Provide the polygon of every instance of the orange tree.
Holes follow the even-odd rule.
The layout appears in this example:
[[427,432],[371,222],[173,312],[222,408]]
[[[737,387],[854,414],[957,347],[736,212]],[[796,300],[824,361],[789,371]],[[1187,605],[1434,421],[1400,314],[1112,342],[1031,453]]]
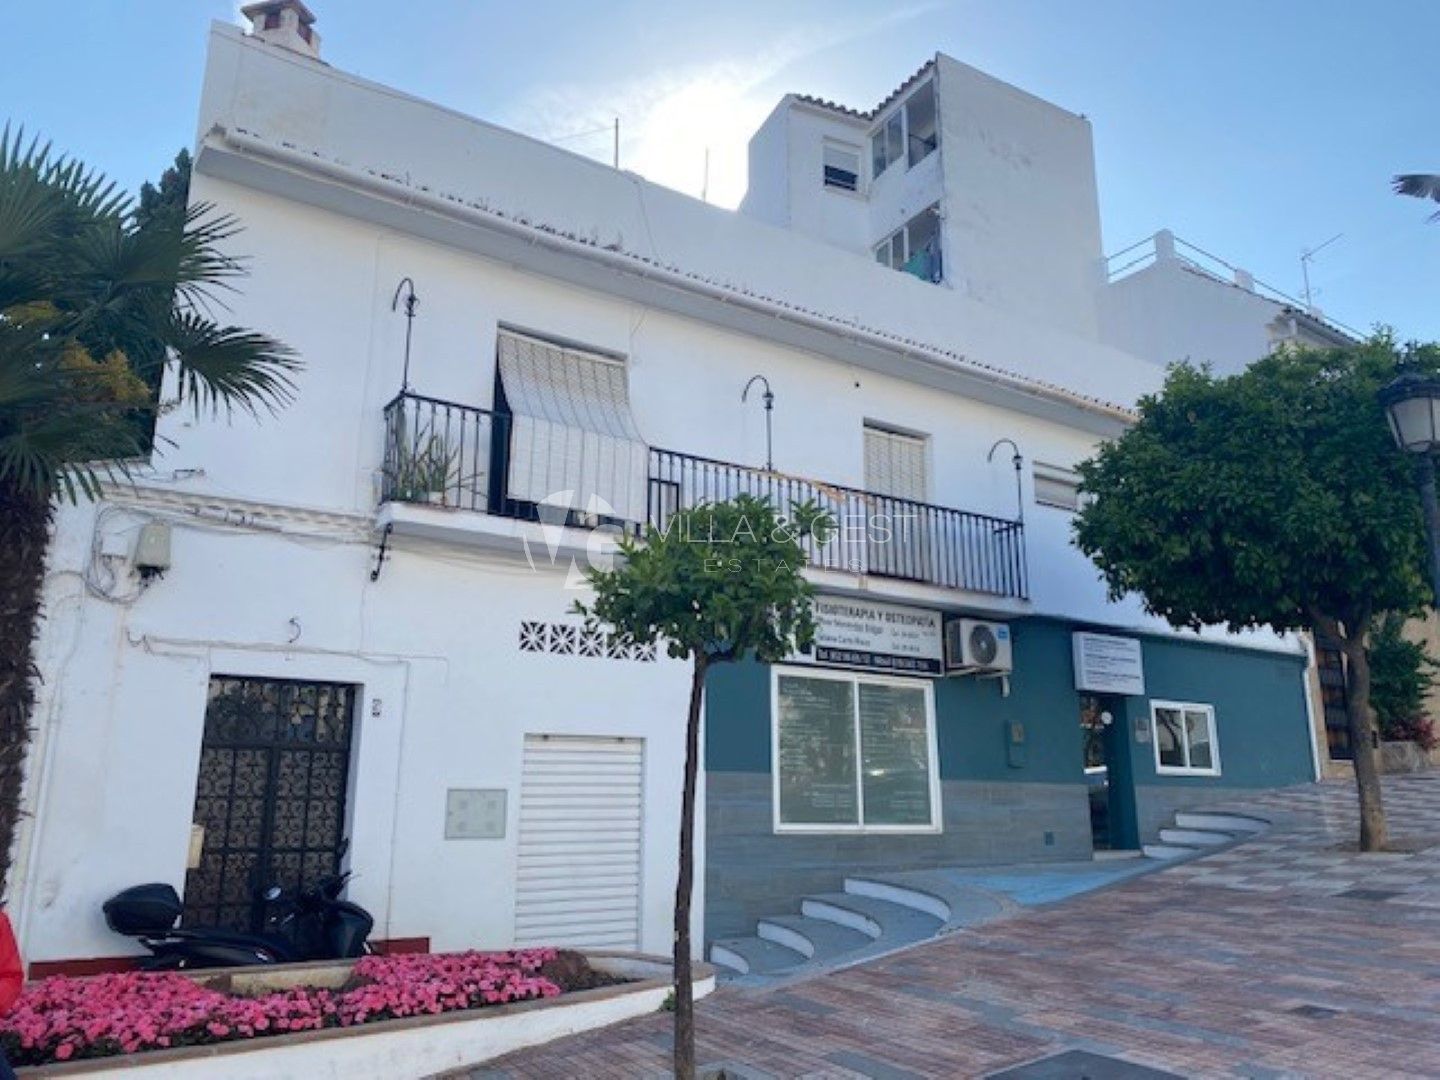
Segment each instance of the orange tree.
[[1440,346],[1398,346],[1382,334],[1357,348],[1329,350],[1283,349],[1224,379],[1185,364],[1172,369],[1161,392],[1140,401],[1138,422],[1079,468],[1083,489],[1092,497],[1075,522],[1076,543],[1099,565],[1113,598],[1138,592],[1148,609],[1179,628],[1221,624],[1234,631],[1255,627],[1316,632],[1339,642],[1346,658],[1350,685],[1349,723],[1360,812],[1360,847],[1368,852],[1386,846],[1386,828],[1372,737],[1375,729],[1367,639],[1384,612],[1413,612],[1432,597],[1425,579],[1424,525],[1410,464],[1395,447],[1376,394],[1401,368],[1440,371]]
[[695,1062],[690,926],[694,867],[693,838],[701,711],[706,674],[711,665],[747,657],[771,663],[810,646],[814,632],[811,604],[813,589],[803,576],[806,540],[821,542],[828,524],[810,504],[796,507],[791,518],[783,518],[769,503],[746,494],[729,501],[703,504],[675,513],[663,529],[649,528],[642,540],[621,539],[615,566],[591,569],[587,574],[595,598],[574,605],[590,625],[604,627],[625,643],[661,643],[670,657],[689,660],[691,671],[679,837],[679,858],[674,910],[674,1076],[687,1080],[694,1076]]

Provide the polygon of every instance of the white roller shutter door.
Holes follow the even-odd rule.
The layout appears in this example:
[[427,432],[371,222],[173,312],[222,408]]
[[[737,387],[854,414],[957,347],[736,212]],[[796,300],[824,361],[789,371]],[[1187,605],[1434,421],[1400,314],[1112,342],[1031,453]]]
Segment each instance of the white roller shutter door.
[[516,946],[596,947],[631,950],[639,949],[643,782],[643,740],[636,739],[527,735],[523,755],[515,914]]

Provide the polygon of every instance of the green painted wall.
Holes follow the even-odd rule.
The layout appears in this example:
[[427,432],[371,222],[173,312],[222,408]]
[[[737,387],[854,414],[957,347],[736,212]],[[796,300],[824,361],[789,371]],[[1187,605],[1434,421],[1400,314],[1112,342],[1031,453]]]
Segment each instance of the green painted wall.
[[[1271,787],[1313,779],[1309,728],[1304,703],[1303,658],[1159,637],[1142,636],[1147,688],[1151,697],[1208,703],[1215,706],[1222,776],[1213,778],[1157,776],[1152,745],[1135,739],[1135,719],[1148,719],[1149,698],[1120,699],[1115,710],[1126,735],[1110,743],[1118,753],[1128,748],[1134,784],[1145,785]],[[1082,762],[1078,696],[1072,685],[1071,624],[1045,619],[1021,619],[1012,623],[1016,669],[1006,698],[997,679],[949,678],[934,681],[941,779],[1038,782],[1079,782]],[[765,665],[745,662],[716,666],[707,683],[706,768],[712,772],[770,772],[770,678]],[[1025,744],[1012,752],[1007,741],[1009,722],[1023,724]]]

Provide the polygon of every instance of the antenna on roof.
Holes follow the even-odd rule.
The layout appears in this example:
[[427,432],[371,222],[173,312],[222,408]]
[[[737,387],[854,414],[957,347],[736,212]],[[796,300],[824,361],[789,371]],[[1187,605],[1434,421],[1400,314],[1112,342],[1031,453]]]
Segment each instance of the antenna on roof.
[[613,161],[615,170],[619,170],[620,166],[620,116],[617,114],[614,121],[613,136]]
[[1343,237],[1343,233],[1335,235],[1315,247],[1302,250],[1300,257],[1302,268],[1303,287],[1302,294],[1307,309],[1313,313],[1314,309],[1312,290],[1310,282],[1309,269],[1315,255]]
[[701,196],[702,202],[708,203],[708,186],[710,170],[710,149],[707,145],[704,152],[704,163]]

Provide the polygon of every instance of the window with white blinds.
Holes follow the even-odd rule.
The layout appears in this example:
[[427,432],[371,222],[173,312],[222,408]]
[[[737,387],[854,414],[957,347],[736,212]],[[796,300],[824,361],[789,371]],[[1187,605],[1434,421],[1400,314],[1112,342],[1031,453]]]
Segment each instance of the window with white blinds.
[[498,339],[498,363],[505,397],[511,411],[508,481],[508,494],[511,499],[536,502],[553,501],[561,495],[569,506],[590,513],[636,522],[645,520],[648,477],[648,448],[641,437],[630,410],[626,367],[622,360],[501,329]]
[[1036,461],[1033,467],[1034,494],[1036,503],[1073,512],[1079,510],[1081,505],[1080,477],[1074,471]]
[[926,464],[926,438],[894,431],[866,423],[864,430],[865,487],[868,492],[921,502],[928,501],[928,482]]

